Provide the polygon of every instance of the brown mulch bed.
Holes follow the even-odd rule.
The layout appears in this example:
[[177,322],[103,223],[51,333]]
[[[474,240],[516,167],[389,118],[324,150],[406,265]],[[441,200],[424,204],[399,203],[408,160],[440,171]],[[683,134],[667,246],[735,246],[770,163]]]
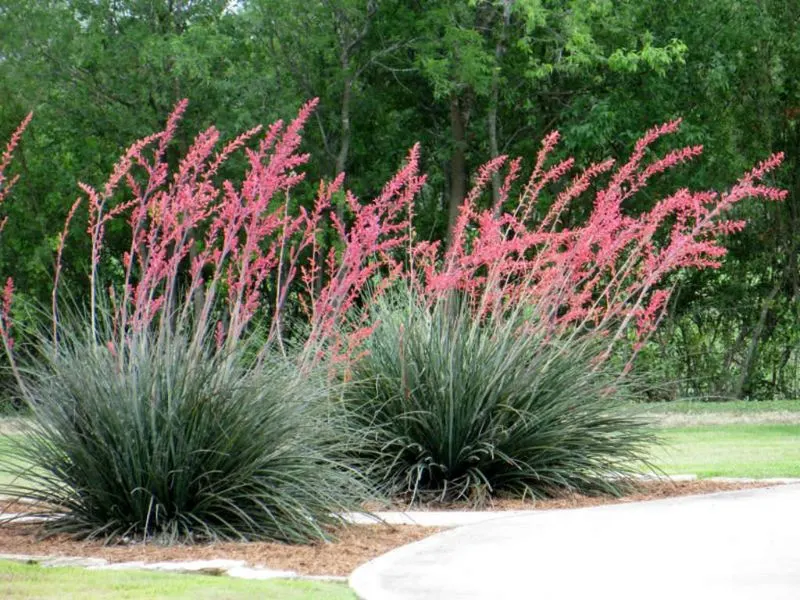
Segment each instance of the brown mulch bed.
[[134,544],[105,546],[100,542],[86,542],[74,541],[64,536],[56,536],[38,541],[41,525],[11,523],[0,527],[0,553],[15,554],[104,558],[112,562],[221,559],[243,560],[252,566],[263,566],[271,569],[295,571],[305,575],[324,575],[347,576],[359,565],[392,549],[421,539],[435,533],[441,529],[412,526],[391,527],[384,525],[356,526],[338,532],[338,542],[301,546],[259,542],[161,546],[153,544]]
[[32,503],[24,502],[16,502],[5,500],[0,500],[0,513],[6,514],[11,513],[24,513],[37,512],[41,510],[38,506]]
[[642,482],[636,485],[637,490],[622,497],[605,496],[587,496],[579,494],[566,494],[555,498],[537,499],[494,498],[482,504],[456,503],[409,504],[398,502],[388,504],[370,503],[366,509],[373,511],[398,510],[440,511],[447,510],[542,510],[580,508],[609,504],[647,501],[671,497],[769,487],[777,484],[770,482],[728,482],[704,480],[678,481],[658,480]]
[[[114,562],[138,561],[193,560],[220,558],[243,560],[252,565],[292,571],[307,575],[348,575],[359,565],[392,549],[422,539],[442,529],[414,526],[362,525],[350,527],[337,532],[338,542],[305,546],[294,546],[271,543],[220,543],[201,545],[183,545],[167,546],[136,544],[107,546],[99,542],[74,541],[64,536],[55,536],[40,541],[41,525],[11,523],[0,527],[0,552],[10,554],[98,557]],[[642,490],[622,498],[581,496],[576,494],[555,499],[532,501],[497,499],[487,508],[497,510],[554,509],[575,508],[614,503],[644,501],[676,496],[765,487],[764,483],[726,483],[700,480],[684,482],[650,482],[642,485]],[[0,502],[2,512],[30,512],[31,506],[25,504],[11,505]],[[469,510],[470,506],[455,504],[443,508],[455,510]],[[386,509],[378,505],[368,507],[372,510]],[[433,511],[433,506],[421,507]]]

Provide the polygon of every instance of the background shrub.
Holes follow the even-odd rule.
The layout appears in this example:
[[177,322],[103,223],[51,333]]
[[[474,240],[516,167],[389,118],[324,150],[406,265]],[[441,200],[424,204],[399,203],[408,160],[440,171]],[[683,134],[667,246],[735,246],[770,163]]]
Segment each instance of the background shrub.
[[356,506],[363,488],[355,472],[336,459],[343,451],[333,435],[334,421],[327,412],[330,385],[312,374],[301,377],[288,361],[275,359],[245,362],[240,355],[215,352],[191,352],[185,339],[140,335],[129,342],[123,356],[85,336],[73,334],[60,342],[57,350],[47,346],[25,372],[26,397],[32,406],[33,423],[29,432],[14,442],[14,465],[27,483],[9,487],[4,492],[49,503],[58,517],[47,526],[49,531],[92,537],[131,536],[162,541],[221,539],[271,540],[305,542],[326,537],[338,520],[331,512]]
[[352,428],[361,436],[358,445],[371,465],[370,476],[387,491],[424,499],[478,499],[496,493],[547,495],[564,488],[584,492],[619,492],[625,477],[641,466],[655,437],[643,422],[625,412],[630,388],[614,379],[620,369],[597,361],[598,351],[592,337],[545,339],[541,331],[521,330],[522,318],[518,313],[507,319],[495,315],[478,324],[467,308],[457,302],[440,301],[429,308],[412,298],[397,302],[380,302],[376,310],[377,329],[367,343],[369,351],[353,366],[354,385],[348,389],[344,406]]

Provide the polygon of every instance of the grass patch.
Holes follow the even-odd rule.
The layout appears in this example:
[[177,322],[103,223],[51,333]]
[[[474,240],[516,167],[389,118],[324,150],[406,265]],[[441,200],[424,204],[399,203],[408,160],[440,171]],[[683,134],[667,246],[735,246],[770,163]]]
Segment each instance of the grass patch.
[[30,425],[31,421],[29,416],[22,417],[16,416],[4,416],[0,415],[0,435],[14,435],[26,429]]
[[654,451],[653,462],[669,474],[693,473],[701,477],[717,476],[766,478],[771,477],[800,477],[800,424],[781,424],[769,425],[759,424],[755,425],[718,425],[703,427],[670,428],[662,431],[665,446]]
[[12,483],[22,483],[12,471],[12,466],[9,461],[12,450],[13,442],[10,435],[5,435],[0,432],[0,489]]
[[745,415],[780,412],[800,413],[800,400],[778,400],[761,402],[747,401],[711,402],[689,401],[682,401],[638,404],[636,408],[644,414],[658,415],[662,414],[679,415],[724,414]]
[[[6,435],[0,435],[0,455],[6,455],[10,451],[12,443],[10,437]],[[0,463],[0,467],[1,469],[4,463]]]
[[227,600],[257,598],[263,599],[300,600],[320,599],[329,600],[350,600],[356,597],[345,584],[298,581],[250,581],[219,577],[155,573],[136,571],[94,571],[77,568],[47,568],[39,566],[0,561],[0,588],[5,599],[56,598],[60,600],[83,599],[89,597],[93,599],[132,599],[153,598],[201,600],[206,599],[223,599]]

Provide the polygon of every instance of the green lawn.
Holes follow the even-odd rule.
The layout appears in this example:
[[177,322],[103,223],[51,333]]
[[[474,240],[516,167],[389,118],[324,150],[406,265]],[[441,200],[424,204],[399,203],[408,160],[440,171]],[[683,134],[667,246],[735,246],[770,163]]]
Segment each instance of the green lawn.
[[[3,598],[57,598],[61,599],[106,598],[188,598],[192,600],[252,598],[350,600],[356,598],[345,585],[289,581],[255,582],[224,578],[139,572],[107,572],[68,568],[46,568],[0,561],[0,588]],[[739,423],[662,428],[661,433],[665,444],[654,451],[653,462],[669,474],[696,474],[700,477],[722,476],[737,477],[800,477],[800,423]],[[723,412],[716,403],[690,407],[682,403],[669,406],[671,410],[685,415],[695,411],[739,413],[762,410],[783,412],[797,409],[795,404],[772,403],[753,407],[748,403],[728,404]],[[0,485],[3,480],[2,467],[4,454],[8,449],[8,440],[0,436]]]
[[11,443],[8,435],[0,434],[0,487],[11,482],[13,477],[8,471],[7,457],[9,455]]
[[10,463],[10,459],[13,443],[12,438],[21,439],[21,434],[9,434],[0,432],[0,494],[2,494],[2,486],[11,483],[21,484],[25,483],[21,478],[17,478],[12,472],[12,466]]
[[0,587],[3,599],[53,599],[64,600],[105,599],[112,600],[153,598],[202,600],[211,599],[245,599],[256,598],[264,600],[352,600],[356,597],[345,584],[298,581],[249,581],[221,577],[155,573],[136,571],[95,571],[76,568],[51,568],[0,561]]
[[701,477],[721,476],[736,477],[800,477],[800,424],[737,424],[663,429],[662,433],[666,446],[655,451],[653,459],[656,464],[670,474],[696,474]]
[[4,455],[10,450],[12,443],[11,439],[11,435],[0,434],[0,454]]
[[692,415],[713,414],[752,415],[760,413],[772,413],[779,412],[800,413],[800,400],[786,400],[757,402],[745,401],[712,402],[684,401],[645,403],[635,405],[638,412],[657,415],[664,414]]

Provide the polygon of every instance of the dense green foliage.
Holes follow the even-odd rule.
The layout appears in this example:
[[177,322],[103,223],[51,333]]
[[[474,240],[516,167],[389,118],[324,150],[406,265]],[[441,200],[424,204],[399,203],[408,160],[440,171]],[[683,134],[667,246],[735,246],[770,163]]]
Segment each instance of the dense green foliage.
[[[530,157],[543,133],[557,127],[580,164],[626,152],[633,140],[652,125],[681,115],[685,120],[682,142],[706,145],[704,167],[685,169],[665,179],[663,186],[723,187],[747,166],[775,151],[787,150],[787,162],[777,182],[791,191],[787,202],[774,205],[751,204],[737,209],[751,224],[730,242],[731,252],[722,271],[680,275],[665,324],[642,356],[639,365],[674,383],[658,397],[762,398],[796,396],[800,385],[797,300],[800,293],[799,160],[800,8],[793,2],[610,0],[413,0],[343,0],[300,2],[285,0],[145,0],[0,0],[0,137],[4,138],[30,109],[37,113],[14,168],[23,175],[7,208],[11,225],[0,243],[0,273],[14,276],[21,293],[42,301],[48,297],[55,240],[81,180],[97,185],[125,144],[156,129],[180,97],[191,99],[185,131],[194,132],[213,122],[228,136],[254,124],[292,115],[302,102],[317,95],[322,100],[306,143],[313,155],[311,176],[348,172],[348,186],[363,196],[374,193],[414,141],[422,141],[428,184],[415,211],[420,236],[443,239],[475,168],[498,153]],[[86,240],[72,240],[66,249],[64,280],[80,295],[85,289]],[[660,193],[657,187],[628,208],[634,213],[649,208]],[[106,264],[113,272],[120,253],[110,230]],[[181,137],[172,150],[178,156],[191,142]],[[300,193],[292,201],[307,202],[310,196]],[[579,205],[565,219],[581,217]]]
[[495,493],[546,495],[566,488],[588,493],[600,491],[617,493],[625,475],[640,467],[653,441],[652,433],[639,418],[624,413],[628,385],[616,382],[613,366],[594,364],[599,353],[591,338],[576,340],[545,339],[541,332],[521,329],[520,315],[476,321],[466,307],[444,300],[430,308],[408,297],[401,302],[381,302],[375,310],[377,328],[367,345],[367,353],[353,368],[354,383],[347,392],[344,406],[351,427],[358,435],[359,458],[371,463],[370,477],[391,494],[405,494],[411,499],[471,499],[478,502]]
[[41,356],[28,365],[24,392],[33,410],[31,430],[9,438],[13,467],[23,482],[4,486],[4,493],[41,501],[51,506],[56,518],[46,524],[49,531],[104,538],[127,536],[165,541],[221,539],[274,540],[300,543],[328,537],[330,526],[339,522],[333,513],[357,506],[363,488],[355,471],[335,459],[344,455],[333,429],[335,420],[327,414],[329,385],[308,373],[302,377],[284,360],[247,361],[244,356],[219,353],[193,353],[184,339],[146,336],[132,341],[122,359],[87,335],[73,332],[56,349],[43,347]]

